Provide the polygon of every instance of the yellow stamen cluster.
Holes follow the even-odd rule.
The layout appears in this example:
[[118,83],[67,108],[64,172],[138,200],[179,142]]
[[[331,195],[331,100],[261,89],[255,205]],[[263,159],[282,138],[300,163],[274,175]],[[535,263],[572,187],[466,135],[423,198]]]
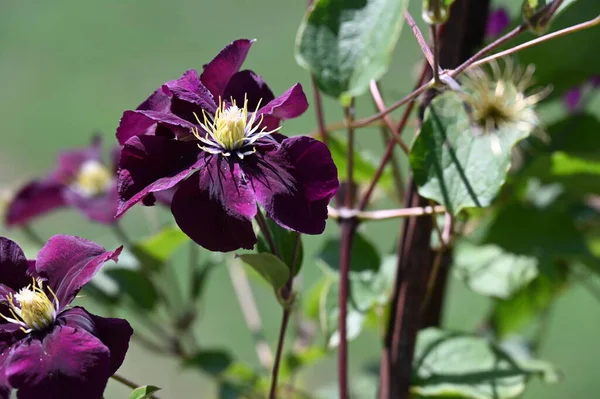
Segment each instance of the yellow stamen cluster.
[[71,187],[80,194],[86,197],[93,197],[104,193],[108,190],[112,183],[113,177],[108,169],[98,161],[91,160],[84,163],[81,167]]
[[33,283],[20,290],[14,295],[10,294],[7,299],[7,305],[13,318],[0,314],[0,316],[9,322],[19,325],[24,332],[29,333],[34,330],[41,330],[45,329],[54,323],[57,315],[57,310],[59,307],[59,302],[54,292],[48,288],[48,290],[53,297],[54,302],[51,301],[44,290],[40,281],[33,279]]
[[255,112],[250,114],[248,110],[248,100],[245,95],[244,103],[242,108],[238,107],[235,101],[232,98],[232,105],[226,108],[226,103],[219,99],[219,104],[214,115],[207,114],[203,109],[203,121],[194,113],[197,123],[206,133],[202,132],[197,128],[192,129],[192,133],[197,140],[201,142],[198,146],[205,151],[214,154],[221,154],[228,157],[233,152],[241,158],[254,152],[254,148],[248,151],[243,150],[244,147],[250,147],[259,139],[279,130],[279,127],[268,132],[264,127],[261,129],[263,114],[258,119],[256,116],[262,100],[258,102]]

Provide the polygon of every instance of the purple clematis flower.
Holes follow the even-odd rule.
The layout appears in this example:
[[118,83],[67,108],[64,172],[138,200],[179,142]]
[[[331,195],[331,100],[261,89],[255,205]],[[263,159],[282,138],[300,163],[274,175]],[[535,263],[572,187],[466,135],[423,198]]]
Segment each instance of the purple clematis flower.
[[8,204],[5,217],[5,221],[8,226],[21,225],[26,224],[34,218],[59,208],[70,206],[77,208],[91,220],[101,223],[113,223],[118,201],[116,178],[116,163],[118,159],[118,150],[113,151],[113,158],[111,165],[107,166],[102,162],[101,145],[101,138],[96,136],[89,147],[75,150],[67,151],[60,154],[57,168],[44,178],[30,182],[20,189]]
[[486,37],[492,39],[496,38],[507,28],[511,21],[509,13],[503,8],[498,8],[490,13],[488,17],[487,25],[486,30]]
[[230,251],[242,248],[251,249],[257,241],[250,221],[257,213],[257,202],[265,209],[268,215],[281,226],[307,234],[323,233],[327,216],[327,205],[339,186],[337,171],[327,147],[322,143],[309,137],[287,137],[278,133],[280,121],[300,116],[309,107],[303,89],[298,83],[276,98],[261,77],[250,70],[239,71],[253,41],[242,39],[227,45],[204,69],[200,77],[195,70],[189,70],[178,80],[167,82],[134,111],[125,111],[116,135],[123,148],[119,165],[119,189],[120,203],[117,217],[140,201],[151,205],[153,194],[175,187],[171,210],[180,228],[201,246],[214,251]]
[[116,261],[121,249],[109,253],[95,243],[76,237],[59,235],[51,238],[40,251],[36,260],[27,260],[21,248],[11,240],[0,236],[0,399],[9,399],[11,390],[17,390],[18,399],[101,399],[109,377],[122,365],[133,331],[127,321],[96,316],[79,307],[68,307],[79,291],[109,259]]

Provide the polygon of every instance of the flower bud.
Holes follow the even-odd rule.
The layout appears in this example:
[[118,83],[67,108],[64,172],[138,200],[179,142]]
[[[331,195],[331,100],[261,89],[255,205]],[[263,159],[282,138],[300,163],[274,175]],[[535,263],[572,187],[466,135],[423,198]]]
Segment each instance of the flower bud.
[[556,12],[557,8],[553,6],[554,1],[550,0],[524,0],[522,6],[522,13],[524,21],[532,32],[540,35],[545,33],[548,31],[551,19]]
[[422,14],[424,21],[431,25],[445,23],[449,17],[450,13],[449,9],[452,4],[455,0],[423,0],[423,10]]

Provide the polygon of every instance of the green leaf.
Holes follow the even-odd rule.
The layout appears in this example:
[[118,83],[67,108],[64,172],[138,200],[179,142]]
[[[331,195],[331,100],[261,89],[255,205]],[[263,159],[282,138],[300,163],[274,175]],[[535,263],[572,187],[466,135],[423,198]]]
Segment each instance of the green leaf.
[[155,386],[148,385],[146,386],[138,387],[130,394],[128,398],[131,399],[143,399],[148,398],[154,393],[162,389]]
[[322,346],[313,346],[312,347],[304,348],[298,351],[290,352],[284,357],[281,365],[280,374],[281,380],[287,380],[289,376],[299,371],[303,368],[313,365],[326,356],[327,352]]
[[[488,206],[494,198],[505,181],[510,166],[512,149],[518,142],[530,134],[530,130],[522,130],[515,125],[507,125],[490,133],[481,133],[471,126],[470,118],[456,93],[448,92],[433,100],[426,112],[421,131],[413,144],[409,160],[414,173],[414,179],[422,196],[434,200],[443,205],[452,213],[457,214],[464,208]],[[501,149],[500,154],[492,149],[499,144]]]
[[579,156],[562,152],[556,152],[551,154],[540,156],[535,160],[525,173],[525,177],[537,177],[543,184],[559,183],[569,196],[580,196],[591,193],[600,194],[600,160],[595,160],[596,156],[589,158],[585,156]]
[[[330,349],[338,346],[340,342],[339,325],[339,280],[332,280],[324,296],[321,305],[321,315],[322,325],[327,342],[327,345]],[[347,304],[346,330],[347,334],[347,340],[351,341],[358,337],[362,331],[364,323],[366,319],[366,312],[361,312],[355,307],[353,302],[350,299]]]
[[182,245],[190,240],[177,226],[169,226],[164,228],[154,236],[137,242],[133,246],[132,251],[142,264],[144,268],[148,268],[152,270],[160,270],[164,265]]
[[370,80],[380,78],[386,71],[390,62],[392,52],[399,37],[404,18],[403,13],[407,6],[408,0],[316,0],[305,17],[299,29],[296,47],[296,59],[299,64],[313,73],[320,89],[325,93],[346,103],[353,97],[363,94],[367,90]]
[[[350,275],[359,274],[364,272],[371,273],[376,273],[379,269],[381,261],[377,249],[361,233],[357,232],[354,236],[351,250]],[[317,256],[330,270],[337,274],[339,270],[340,244],[339,238],[328,238],[323,247]]]
[[[365,184],[370,182],[378,167],[379,160],[372,156],[368,153],[355,150],[353,164],[353,180],[358,184]],[[328,137],[328,146],[335,164],[338,170],[338,178],[342,181],[347,179],[347,157],[348,149],[346,140],[332,136]],[[388,192],[393,189],[393,174],[389,164],[384,170],[378,184]]]
[[538,360],[522,359],[511,355],[484,338],[467,334],[443,331],[435,328],[421,330],[417,339],[414,364],[415,369],[412,392],[423,397],[444,397],[482,399],[504,399],[515,398],[522,394],[529,378],[535,376],[542,378],[546,382],[556,382],[558,378],[555,370],[547,363]]
[[112,268],[105,270],[105,274],[115,281],[119,287],[120,293],[132,300],[135,305],[144,310],[153,310],[157,304],[159,299],[158,292],[152,281],[140,271],[120,268]]
[[523,327],[529,322],[543,313],[567,286],[567,275],[566,270],[562,268],[562,272],[553,274],[542,274],[521,290],[509,299],[496,301],[492,313],[492,322],[494,330],[499,337],[504,337],[516,332]]
[[213,349],[205,349],[194,354],[184,361],[184,366],[188,367],[197,368],[213,376],[218,376],[225,372],[229,368],[233,361],[229,353],[225,350]]
[[549,126],[548,131],[550,138],[548,145],[550,150],[574,154],[588,158],[595,158],[600,160],[600,134],[596,134],[600,129],[600,121],[597,116],[587,113],[578,113],[563,119]]
[[538,259],[535,257],[510,253],[495,244],[481,245],[475,245],[466,241],[461,241],[455,248],[453,271],[458,278],[465,282],[470,289],[482,295],[491,296],[504,299],[509,297],[515,292],[533,280],[538,274]]
[[290,276],[290,272],[288,266],[283,263],[278,257],[269,253],[262,253],[260,254],[244,254],[238,256],[241,260],[250,266],[264,278],[276,291],[282,288],[287,282]]
[[[276,246],[286,265],[287,265],[293,270],[294,276],[298,274],[301,268],[304,254],[301,235],[299,239],[295,265],[291,266],[294,255],[294,249],[296,245],[296,239],[298,233],[291,231],[280,226],[269,218],[266,218],[267,223]],[[271,251],[268,243],[261,231],[258,237],[257,250],[258,253],[270,253]]]

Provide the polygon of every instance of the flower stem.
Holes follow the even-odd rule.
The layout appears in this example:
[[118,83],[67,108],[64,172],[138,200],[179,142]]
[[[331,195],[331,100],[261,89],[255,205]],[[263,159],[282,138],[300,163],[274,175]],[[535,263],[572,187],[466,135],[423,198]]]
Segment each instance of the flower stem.
[[266,340],[259,312],[251,287],[246,274],[243,268],[237,260],[233,260],[230,264],[228,269],[232,284],[242,312],[245,321],[251,333],[254,340],[256,353],[262,367],[268,370],[273,365],[273,355],[270,347]]
[[32,227],[29,225],[23,225],[22,227],[22,231],[27,238],[28,239],[37,245],[42,246],[44,246],[45,242],[38,233],[34,231]]
[[[115,374],[111,376],[111,378],[120,383],[132,389],[136,389],[140,387],[141,386],[124,377],[118,374]],[[152,394],[148,396],[147,397],[147,398],[154,399],[158,399],[158,397]]]
[[351,251],[356,222],[354,219],[344,219],[341,224],[340,262],[340,278],[339,301],[339,327],[340,339],[338,357],[338,379],[340,399],[348,399],[348,354],[347,331],[347,307],[349,291],[349,273],[351,257]]
[[344,108],[344,113],[347,130],[348,141],[347,142],[348,146],[347,153],[347,180],[344,205],[347,209],[351,209],[354,205],[355,196],[354,189],[354,148],[355,134],[352,124],[354,117],[354,99],[352,99],[350,105]]
[[[396,143],[400,146],[404,153],[408,155],[410,151],[409,149],[400,136],[391,119],[387,114],[383,119],[385,124],[389,130]],[[370,89],[371,95],[376,106],[379,111],[385,109],[385,105],[377,83],[376,81],[372,80],[370,83]]]
[[279,258],[282,259],[281,255],[275,242],[270,229],[264,216],[259,208],[257,208],[257,212],[255,218],[259,227],[263,234],[270,248],[272,254],[273,254]]
[[435,85],[440,85],[439,68],[439,49],[438,30],[436,25],[430,25],[430,29],[433,47],[433,66],[432,66]]
[[328,132],[325,122],[322,101],[319,89],[314,74],[311,74],[311,82],[313,89],[315,106],[315,110],[317,122],[318,130],[322,142],[327,145],[328,143],[328,138],[327,136]]
[[285,337],[290,318],[291,310],[290,308],[286,307],[283,312],[283,316],[279,334],[278,344],[275,356],[275,359],[272,371],[272,379],[269,396],[269,399],[275,399],[276,397],[278,376],[282,354]]

